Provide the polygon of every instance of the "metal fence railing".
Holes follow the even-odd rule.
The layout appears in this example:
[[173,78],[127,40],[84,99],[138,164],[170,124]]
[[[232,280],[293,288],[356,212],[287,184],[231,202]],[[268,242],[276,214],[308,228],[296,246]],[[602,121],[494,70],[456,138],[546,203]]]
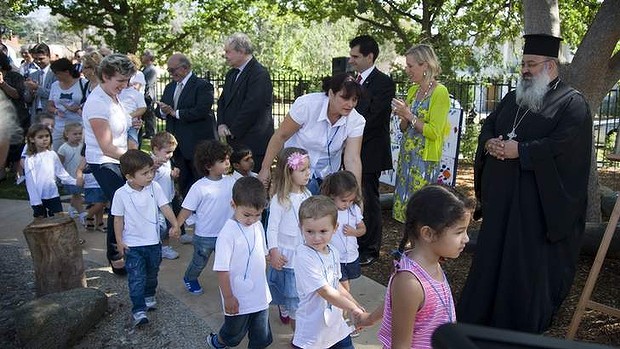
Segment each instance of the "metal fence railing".
[[[494,110],[504,96],[516,86],[516,81],[501,82],[491,81],[448,80],[444,82],[453,98],[458,101],[466,116],[466,124],[478,123]],[[605,160],[605,155],[614,150],[615,141],[620,125],[620,91],[617,84],[604,98],[598,111],[593,117],[593,130],[598,166],[608,166],[611,164]],[[271,76],[274,90],[273,107],[273,115],[276,129],[296,98],[306,93],[320,90],[321,77],[314,77],[284,74]],[[208,72],[194,72],[197,76],[207,79],[213,84],[215,92],[215,101],[219,98],[224,82],[224,76],[213,76]],[[166,74],[159,77],[155,90],[157,97],[161,95],[166,84],[170,81],[170,77]],[[397,85],[397,92],[402,95],[410,85],[409,81],[398,80]],[[164,130],[163,121],[158,120],[158,130]],[[217,103],[213,104],[214,111],[217,111]]]

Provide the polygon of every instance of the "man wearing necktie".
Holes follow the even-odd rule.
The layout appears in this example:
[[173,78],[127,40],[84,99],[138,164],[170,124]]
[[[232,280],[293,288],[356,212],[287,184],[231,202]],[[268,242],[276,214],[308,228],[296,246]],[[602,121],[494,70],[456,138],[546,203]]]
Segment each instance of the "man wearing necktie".
[[274,131],[274,127],[272,115],[272,83],[268,72],[253,56],[253,47],[247,35],[238,32],[227,39],[224,50],[226,61],[232,68],[226,75],[224,87],[219,99],[217,113],[218,133],[221,138],[225,137],[232,148],[249,147],[252,152],[255,166],[254,171],[259,171],[268,143]]
[[171,56],[167,62],[167,70],[172,80],[165,88],[161,99],[158,103],[158,114],[166,120],[166,130],[176,137],[178,144],[174,154],[175,165],[180,169],[179,185],[182,195],[186,195],[190,187],[199,177],[193,165],[194,148],[201,140],[215,139],[215,121],[212,107],[214,100],[214,92],[213,85],[207,81],[197,77],[192,73],[190,60],[184,54],[176,53]]
[[371,264],[379,255],[382,233],[382,218],[379,197],[379,179],[381,172],[392,168],[392,161],[390,145],[390,129],[391,101],[395,94],[395,84],[391,78],[376,68],[375,61],[379,54],[379,48],[377,43],[371,36],[363,35],[357,37],[350,41],[350,54],[349,63],[358,74],[356,81],[361,84],[364,91],[355,109],[365,118],[366,124],[364,129],[361,152],[362,170],[362,189],[364,200],[364,222],[367,228],[366,234],[358,238],[360,261],[362,266]]
[[30,50],[34,62],[39,66],[40,70],[31,73],[25,82],[26,90],[24,94],[24,100],[30,104],[30,109],[31,123],[34,123],[36,114],[46,108],[52,83],[57,80],[55,74],[50,70],[51,54],[50,49],[48,45],[44,43],[39,43]]

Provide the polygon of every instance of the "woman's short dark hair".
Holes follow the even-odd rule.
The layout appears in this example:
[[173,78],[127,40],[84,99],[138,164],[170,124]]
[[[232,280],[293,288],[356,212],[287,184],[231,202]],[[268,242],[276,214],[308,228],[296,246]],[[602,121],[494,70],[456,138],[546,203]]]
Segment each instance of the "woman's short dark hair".
[[355,97],[360,98],[362,95],[362,90],[360,84],[356,82],[354,78],[350,75],[346,73],[341,73],[328,77],[323,78],[322,89],[327,96],[330,89],[334,94],[343,91],[342,96],[343,98],[348,99]]
[[74,78],[78,78],[80,75],[80,73],[76,71],[73,64],[69,59],[65,58],[61,58],[55,61],[54,61],[50,64],[50,68],[54,73],[63,72],[70,72],[71,76]]

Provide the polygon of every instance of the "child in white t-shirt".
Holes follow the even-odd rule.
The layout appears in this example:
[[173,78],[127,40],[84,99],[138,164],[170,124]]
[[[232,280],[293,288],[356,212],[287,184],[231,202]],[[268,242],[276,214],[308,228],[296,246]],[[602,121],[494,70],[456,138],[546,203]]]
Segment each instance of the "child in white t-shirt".
[[76,180],[67,173],[55,152],[51,150],[52,136],[51,130],[45,124],[35,124],[30,127],[26,136],[27,142],[27,147],[26,156],[24,160],[24,175],[30,202],[33,209],[33,216],[37,218],[42,217],[54,216],[55,213],[62,212],[62,206],[57,185],[56,184],[56,178],[58,178],[65,184],[76,185]]
[[201,171],[204,176],[193,184],[184,199],[181,211],[177,218],[179,225],[183,225],[189,216],[195,213],[196,217],[193,242],[194,250],[193,256],[184,275],[184,284],[189,293],[198,295],[203,293],[198,278],[205,267],[211,254],[215,249],[218,234],[226,222],[234,214],[231,206],[232,190],[235,180],[232,176],[224,175],[229,172],[230,163],[229,158],[232,150],[229,146],[214,140],[207,140],[198,144],[195,149],[194,164],[197,170]]
[[298,246],[295,259],[295,279],[300,301],[296,316],[296,325],[292,345],[296,348],[304,348],[321,349],[334,347],[341,348],[353,348],[350,335],[353,329],[347,325],[343,317],[343,310],[354,316],[363,316],[363,310],[360,306],[339,282],[341,276],[338,252],[329,244],[338,226],[337,220],[338,212],[337,207],[331,199],[325,196],[320,195],[308,198],[301,205],[299,212],[299,219],[304,240],[304,244]]
[[143,114],[146,112],[147,108],[143,93],[139,92],[131,83],[126,88],[122,90],[118,96],[120,102],[123,108],[128,115],[128,119],[127,142],[128,149],[138,149],[138,132],[140,127],[137,121],[141,120]]
[[[178,144],[176,139],[170,132],[162,131],[153,136],[151,140],[151,154],[155,163],[155,176],[154,180],[160,185],[171,204],[173,211],[176,215],[180,210],[180,206],[176,198],[175,191],[174,180],[179,177],[179,168],[173,167],[170,161]],[[170,227],[170,223],[166,221],[164,217],[160,214],[160,235],[162,243],[162,258],[168,259],[172,260],[178,258],[179,254],[169,245],[169,237],[167,232]]]
[[[69,123],[65,125],[63,134],[65,141],[59,148],[57,153],[66,170],[72,177],[77,178],[77,169],[82,159],[81,151],[83,146],[83,128],[81,123]],[[82,195],[83,191],[81,187],[73,185],[66,185],[65,189],[71,196],[71,208],[68,214],[73,217],[79,215],[79,219],[83,226],[85,223],[86,213],[83,207],[83,199]]]
[[125,256],[125,264],[132,307],[134,326],[142,325],[149,322],[145,312],[156,307],[155,293],[157,285],[157,277],[161,260],[161,248],[158,227],[158,216],[160,210],[172,224],[169,234],[178,238],[178,225],[167,198],[158,183],[153,181],[154,176],[153,161],[149,155],[139,150],[129,150],[120,157],[120,164],[121,172],[127,180],[126,184],[116,191],[112,202],[111,213],[114,217],[114,228],[118,253]]
[[233,167],[233,171],[232,176],[237,180],[243,177],[250,176],[257,177],[257,173],[253,172],[252,170],[254,167],[254,161],[253,157],[252,152],[249,148],[244,147],[240,147],[233,151],[230,157],[231,166]]
[[264,231],[260,222],[261,215],[267,200],[263,184],[255,177],[243,177],[234,184],[232,203],[234,210],[234,216],[227,220],[217,239],[213,270],[217,272],[225,319],[218,333],[211,333],[207,338],[207,344],[212,348],[236,347],[247,334],[249,338],[248,348],[267,348],[272,342],[272,335],[269,323],[269,304],[271,298],[265,274],[267,249],[264,238]]

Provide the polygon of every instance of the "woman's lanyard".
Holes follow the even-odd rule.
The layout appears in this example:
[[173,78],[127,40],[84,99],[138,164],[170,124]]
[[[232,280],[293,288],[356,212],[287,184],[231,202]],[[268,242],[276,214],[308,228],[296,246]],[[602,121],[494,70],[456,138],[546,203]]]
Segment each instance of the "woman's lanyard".
[[329,121],[328,122],[328,127],[326,135],[326,145],[328,161],[329,168],[330,172],[334,172],[334,169],[332,168],[331,157],[331,152],[330,147],[341,126],[337,126],[330,139],[329,134],[331,129]]
[[246,235],[244,230],[239,222],[235,221],[246,242],[248,249],[248,256],[244,273],[244,280],[246,280],[249,269],[249,268],[251,257],[255,249],[256,245],[256,240],[254,237],[254,243],[251,245],[247,236]]
[[[321,264],[323,274],[327,283],[331,285],[334,289],[338,290],[338,282],[337,278],[334,278],[334,282],[332,283],[331,284],[328,275],[328,271],[326,266],[318,251],[317,252],[314,248],[307,246],[310,248],[314,251],[318,258]],[[326,246],[332,258],[332,262],[334,273],[339,266],[340,265],[336,262],[334,254],[329,245]],[[331,309],[332,305],[328,302],[327,303],[327,308]]]

